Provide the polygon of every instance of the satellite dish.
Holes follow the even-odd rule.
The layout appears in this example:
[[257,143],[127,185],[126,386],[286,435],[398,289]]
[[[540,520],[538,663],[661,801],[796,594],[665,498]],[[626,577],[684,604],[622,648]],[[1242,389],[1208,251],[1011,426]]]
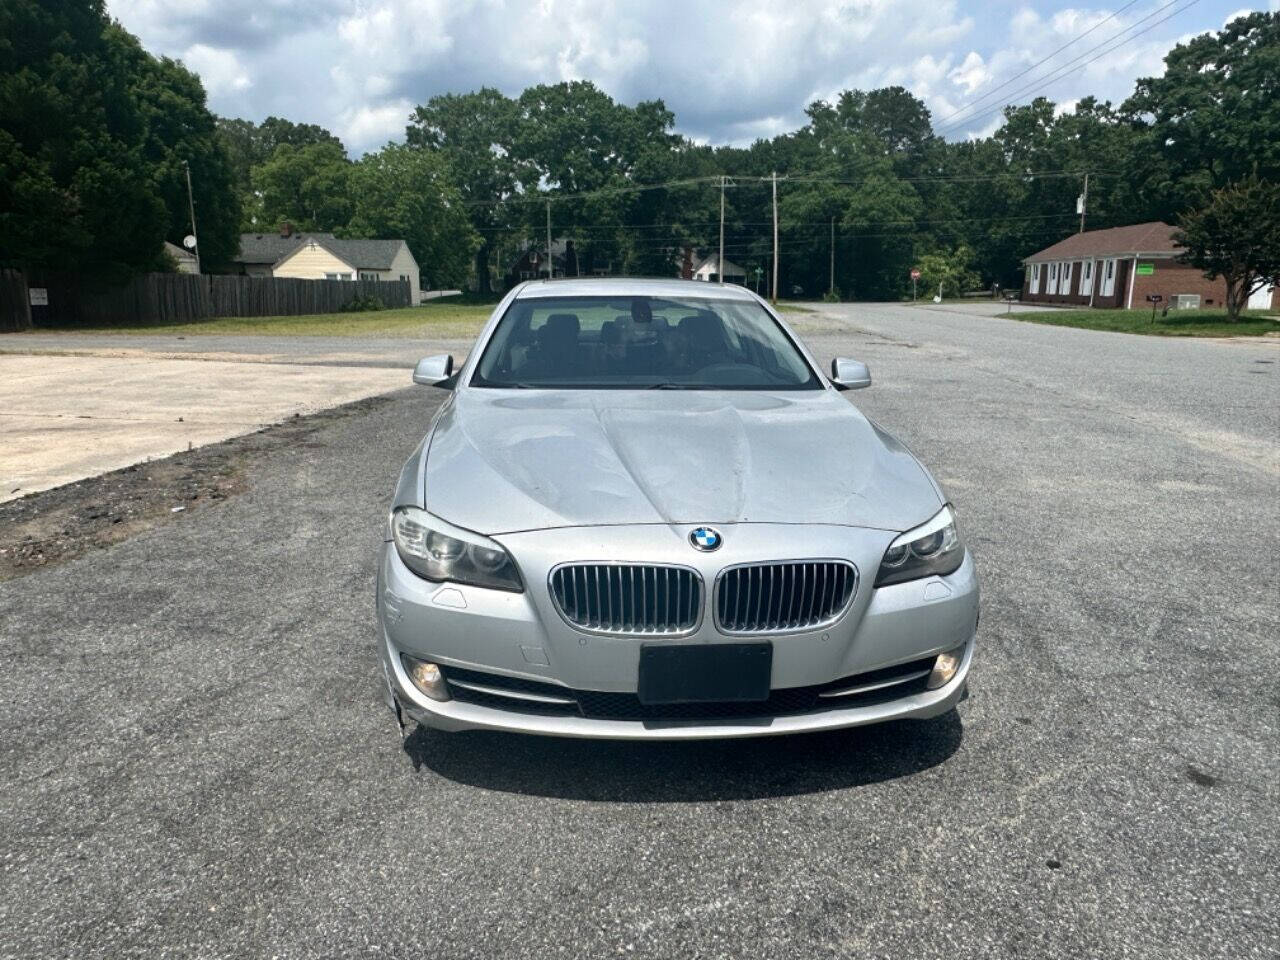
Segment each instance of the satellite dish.
[[189,250],[194,250],[197,244],[197,240],[196,236],[192,234],[189,234],[184,237],[183,242],[184,247]]

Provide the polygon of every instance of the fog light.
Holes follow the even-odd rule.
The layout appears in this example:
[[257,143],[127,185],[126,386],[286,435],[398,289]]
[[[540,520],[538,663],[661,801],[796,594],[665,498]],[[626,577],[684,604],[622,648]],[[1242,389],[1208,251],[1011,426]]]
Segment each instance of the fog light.
[[437,664],[418,660],[406,654],[401,654],[402,663],[414,686],[425,696],[436,701],[447,701],[451,698],[443,674]]
[[927,680],[926,689],[931,690],[941,688],[950,682],[956,674],[963,659],[966,645],[962,645],[952,650],[937,655],[932,671]]

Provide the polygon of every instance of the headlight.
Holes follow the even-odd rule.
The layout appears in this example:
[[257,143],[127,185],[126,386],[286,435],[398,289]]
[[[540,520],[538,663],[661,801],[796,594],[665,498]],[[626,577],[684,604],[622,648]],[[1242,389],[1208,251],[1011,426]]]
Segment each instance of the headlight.
[[882,559],[875,585],[880,586],[908,581],[934,575],[947,575],[958,569],[964,559],[965,549],[958,535],[953,508],[948,504],[926,523],[901,535],[890,544]]
[[510,557],[498,543],[480,535],[454,527],[418,508],[405,506],[395,509],[391,518],[392,535],[400,558],[415,574],[432,581],[449,581],[514,592],[523,592],[523,586],[518,572]]

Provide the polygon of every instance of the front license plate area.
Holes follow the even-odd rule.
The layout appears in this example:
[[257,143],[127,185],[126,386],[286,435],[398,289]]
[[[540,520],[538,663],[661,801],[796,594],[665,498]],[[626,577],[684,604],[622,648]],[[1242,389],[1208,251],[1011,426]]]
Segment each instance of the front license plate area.
[[772,660],[772,644],[767,642],[692,645],[648,644],[641,646],[639,665],[638,698],[643,705],[713,702],[763,701],[769,698]]

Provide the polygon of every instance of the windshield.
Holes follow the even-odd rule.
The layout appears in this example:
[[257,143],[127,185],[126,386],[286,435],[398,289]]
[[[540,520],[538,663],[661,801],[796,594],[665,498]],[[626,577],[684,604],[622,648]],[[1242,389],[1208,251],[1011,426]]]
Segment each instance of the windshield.
[[784,390],[821,389],[821,383],[795,345],[769,313],[753,300],[635,297],[559,297],[516,300],[501,319],[480,360],[471,386],[523,388]]

